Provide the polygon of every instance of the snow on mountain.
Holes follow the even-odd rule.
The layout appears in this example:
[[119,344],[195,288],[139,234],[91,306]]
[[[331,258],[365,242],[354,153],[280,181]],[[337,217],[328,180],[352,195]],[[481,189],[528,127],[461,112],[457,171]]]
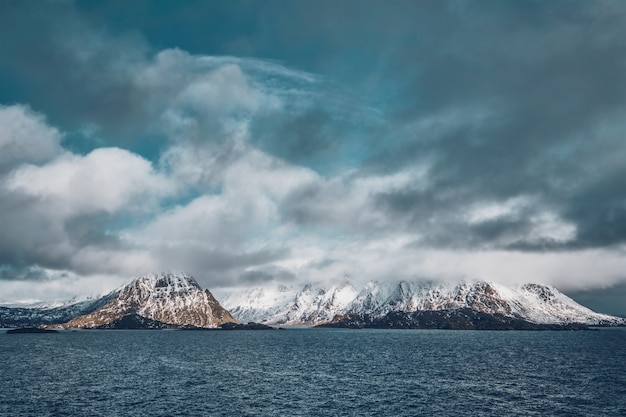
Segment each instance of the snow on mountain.
[[112,298],[114,293],[110,293],[101,297],[87,297],[75,298],[67,302],[58,302],[46,303],[38,302],[34,304],[24,305],[6,305],[0,306],[0,327],[12,327],[57,324],[66,322],[77,316],[88,314],[103,306]]
[[247,291],[232,291],[221,300],[224,307],[230,311],[232,315],[242,322],[250,321],[283,325],[310,325],[331,320],[334,316],[343,312],[357,295],[356,289],[349,283],[345,282],[339,285],[323,288],[306,285],[302,288],[290,287],[279,285],[257,288]]
[[107,303],[91,313],[77,317],[62,325],[67,328],[93,328],[105,325],[129,315],[134,314],[163,323],[181,326],[190,326],[210,328],[217,327],[224,323],[237,321],[217,301],[208,290],[202,290],[193,277],[185,274],[162,273],[164,274],[150,274],[139,277],[117,291]]
[[167,325],[205,327],[218,327],[225,323],[252,322],[276,325],[307,326],[329,322],[337,316],[353,315],[374,318],[397,312],[454,311],[464,310],[525,320],[532,323],[545,324],[626,325],[626,319],[597,313],[577,303],[553,287],[534,284],[510,287],[484,281],[464,282],[456,285],[430,282],[369,282],[359,290],[347,281],[327,287],[308,285],[302,287],[278,285],[271,285],[244,291],[232,290],[223,297],[223,308],[208,290],[203,290],[191,276],[183,274],[150,274],[138,278],[103,297],[75,299],[61,304],[40,305],[35,308],[9,308],[0,306],[0,327],[59,324],[63,327],[93,328],[108,325],[133,314]]
[[238,320],[279,325],[313,325],[330,321],[337,315],[355,314],[381,317],[391,312],[404,312],[470,309],[481,313],[496,314],[523,319],[537,324],[561,324],[574,323],[592,325],[626,325],[626,319],[597,313],[579,304],[552,287],[535,284],[528,284],[512,288],[498,284],[482,281],[466,282],[455,285],[443,283],[401,281],[394,283],[369,282],[359,292],[349,283],[324,288],[307,285],[302,288],[279,286],[253,289],[242,294],[232,293],[225,297],[223,304]]
[[31,299],[19,300],[7,303],[0,302],[0,307],[30,309],[44,309],[48,310],[69,307],[75,305],[87,304],[95,301],[107,295],[85,295],[83,296],[75,296],[69,300],[52,300],[44,301],[36,299]]
[[498,286],[498,290],[506,297],[513,313],[535,323],[582,323],[592,325],[626,325],[626,319],[621,318],[595,312],[579,304],[559,291],[555,287],[533,284],[526,284],[513,289]]

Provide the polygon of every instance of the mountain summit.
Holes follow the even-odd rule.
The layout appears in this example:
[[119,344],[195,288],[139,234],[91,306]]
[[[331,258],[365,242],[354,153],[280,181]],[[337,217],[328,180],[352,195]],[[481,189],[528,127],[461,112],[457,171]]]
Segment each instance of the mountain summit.
[[170,325],[178,327],[183,326],[206,328],[216,328],[225,323],[238,323],[228,311],[224,309],[208,290],[202,290],[194,278],[189,275],[183,274],[162,273],[144,275],[134,280],[114,293],[106,304],[90,313],[74,318],[61,326],[67,328],[84,328],[113,327],[125,317],[135,315],[148,320],[153,327],[161,323],[165,326]]

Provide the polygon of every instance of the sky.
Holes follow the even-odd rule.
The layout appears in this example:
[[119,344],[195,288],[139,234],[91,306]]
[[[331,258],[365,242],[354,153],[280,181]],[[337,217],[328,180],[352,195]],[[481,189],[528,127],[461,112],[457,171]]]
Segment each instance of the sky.
[[599,311],[626,316],[626,3],[622,1],[325,1],[37,1],[0,0],[0,303],[69,298],[74,295],[109,291],[137,275],[155,271],[186,271],[207,289],[258,286],[271,282],[289,283],[386,280],[487,280],[511,285],[530,282],[552,285]]

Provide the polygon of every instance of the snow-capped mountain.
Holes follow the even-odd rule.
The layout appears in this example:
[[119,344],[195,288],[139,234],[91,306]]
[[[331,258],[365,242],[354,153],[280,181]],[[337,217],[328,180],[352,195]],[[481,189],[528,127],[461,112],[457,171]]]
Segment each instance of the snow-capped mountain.
[[185,274],[162,273],[164,274],[148,274],[135,279],[127,285],[114,292],[106,304],[88,314],[75,317],[60,326],[66,328],[94,328],[109,325],[130,315],[136,315],[154,321],[177,326],[188,326],[208,328],[215,328],[225,323],[236,323],[237,321],[222,307],[208,290],[202,290],[193,277]]
[[35,308],[14,308],[0,307],[0,327],[53,325],[66,328],[122,328],[144,322],[148,328],[193,327],[216,328],[228,323],[251,322],[275,325],[308,326],[329,323],[336,325],[409,328],[436,326],[431,328],[536,328],[527,324],[541,325],[545,328],[567,325],[626,325],[626,319],[597,313],[577,303],[553,287],[534,284],[510,287],[483,281],[465,282],[457,285],[429,282],[370,282],[358,290],[347,281],[328,287],[307,285],[303,287],[272,285],[245,291],[232,290],[224,294],[222,306],[208,290],[203,290],[191,276],[183,274],[150,274],[135,279],[128,284],[100,298],[76,299],[65,304]]
[[342,314],[357,295],[357,290],[348,282],[326,288],[316,287],[309,284],[301,288],[279,285],[257,288],[247,291],[234,291],[223,298],[222,303],[231,313],[235,317],[243,323],[248,321],[286,325],[312,325],[331,320],[338,314]]
[[315,325],[330,321],[336,316],[354,314],[363,316],[382,317],[392,312],[404,312],[458,310],[465,309],[481,313],[501,315],[540,324],[626,325],[626,319],[597,313],[577,303],[553,287],[534,284],[528,284],[511,288],[498,284],[482,281],[467,282],[454,285],[443,283],[402,281],[394,283],[369,282],[359,292],[349,283],[324,288],[307,285],[302,289],[280,286],[253,289],[242,294],[232,293],[224,298],[223,304],[238,320],[280,325]]

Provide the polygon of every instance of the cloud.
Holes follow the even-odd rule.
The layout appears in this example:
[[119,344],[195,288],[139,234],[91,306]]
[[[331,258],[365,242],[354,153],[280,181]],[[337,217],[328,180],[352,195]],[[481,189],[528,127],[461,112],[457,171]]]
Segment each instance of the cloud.
[[[233,138],[234,143],[226,148],[232,151],[224,158],[220,157],[224,151],[220,146],[214,151],[219,157],[211,157],[213,147],[177,146],[167,156],[167,164],[173,177],[187,179],[196,189],[204,189],[205,193],[184,204],[180,204],[156,216],[153,220],[138,228],[127,230],[127,238],[139,247],[146,247],[158,254],[164,267],[178,265],[187,270],[196,271],[199,278],[216,284],[225,285],[236,280],[249,268],[260,267],[285,258],[290,254],[289,241],[294,230],[282,223],[279,210],[284,198],[295,189],[319,180],[319,176],[311,170],[286,163],[251,147],[240,138]],[[190,175],[187,167],[193,167]]]
[[118,232],[120,226],[134,218],[150,215],[166,199],[176,195],[176,185],[173,180],[155,170],[150,162],[126,150],[115,148],[99,148],[84,156],[65,151],[59,144],[63,138],[57,129],[48,125],[43,117],[22,106],[3,107],[0,117],[8,117],[8,123],[2,127],[3,146],[11,149],[11,170],[0,175],[0,215],[3,220],[3,232],[0,241],[0,278],[4,280],[47,280],[68,273],[87,275],[98,273],[136,274],[153,267],[152,257],[140,248],[130,247]]
[[60,145],[61,133],[55,128],[48,126],[43,115],[32,111],[29,107],[21,105],[4,106],[0,105],[0,144],[0,175],[23,163],[40,163],[48,161],[61,153],[62,149]]
[[[4,222],[0,248],[0,264],[17,282],[66,272],[84,276],[118,277],[156,269],[184,269],[196,274],[204,285],[242,285],[269,280],[340,280],[347,274],[356,279],[451,279],[479,277],[507,282],[538,281],[573,289],[624,281],[622,257],[626,236],[626,147],[623,140],[626,93],[624,75],[623,6],[620,2],[502,3],[485,8],[467,1],[350,4],[334,2],[250,5],[249,13],[241,14],[238,6],[201,2],[184,6],[144,3],[128,5],[136,19],[113,19],[122,9],[111,4],[51,3],[36,6],[13,1],[0,17],[0,37],[13,40],[0,44],[4,103],[30,103],[0,107],[0,213]],[[162,6],[173,10],[164,21]],[[187,18],[202,15],[201,24]]]
[[45,276],[44,280],[34,282],[23,280],[0,280],[0,284],[3,290],[0,294],[0,305],[29,305],[40,302],[53,306],[55,302],[61,303],[73,299],[100,296],[128,282],[128,277],[121,278],[116,275],[106,275],[100,274],[85,276],[74,274],[70,272],[41,269],[37,271]]
[[44,281],[49,279],[50,277],[44,269],[34,266],[27,266],[17,267],[6,265],[2,265],[0,268],[0,281]]
[[[119,119],[120,124],[130,123],[145,130],[141,133],[160,132],[168,141],[156,165],[127,149],[100,146],[84,154],[74,153],[57,145],[62,141],[69,146],[69,135],[63,136],[37,116],[42,128],[54,133],[58,152],[40,165],[22,163],[1,179],[2,191],[6,199],[1,213],[13,223],[6,231],[0,253],[2,264],[16,269],[20,265],[78,273],[82,275],[105,274],[129,275],[148,270],[176,268],[195,271],[217,283],[236,278],[245,268],[259,266],[285,256],[288,251],[283,245],[267,243],[282,232],[277,213],[279,201],[294,188],[318,177],[308,168],[294,166],[249,145],[249,126],[252,118],[282,111],[284,104],[290,101],[290,112],[309,102],[310,98],[302,88],[318,81],[315,77],[270,62],[230,57],[199,57],[173,49],[159,52],[153,59],[125,61],[129,58],[123,52],[115,69],[128,87],[144,98],[142,114],[151,114],[155,122],[148,123],[134,112],[129,120]],[[98,56],[99,51],[80,51],[80,43],[72,50],[86,65]],[[102,130],[97,119],[88,118],[88,124],[97,124],[95,134],[106,140],[107,129]],[[26,273],[15,273],[12,280],[27,277]],[[46,140],[39,132],[35,132],[36,140]]]
[[138,34],[111,35],[103,28],[92,25],[78,12],[73,2],[44,2],[36,7],[22,2],[10,2],[3,6],[0,29],[0,37],[12,40],[1,44],[0,49],[3,63],[3,77],[17,98],[8,97],[9,102],[27,102],[34,108],[44,108],[48,117],[56,123],[62,123],[69,130],[78,130],[88,123],[99,127],[103,133],[109,132],[127,140],[114,142],[116,144],[126,143],[138,131],[135,124],[123,122],[133,120],[146,120],[142,97],[133,86],[133,79],[128,75],[146,62],[149,47]]
[[114,213],[121,210],[139,211],[151,208],[163,197],[174,194],[175,186],[169,179],[156,173],[149,162],[134,154],[118,148],[100,148],[84,156],[67,153],[43,166],[25,165],[14,171],[6,184],[8,191],[34,197],[40,200],[59,215],[71,216],[78,214],[101,212]]
[[403,190],[409,187],[424,190],[430,186],[428,161],[424,161],[409,169],[391,174],[373,175],[354,170],[348,171],[343,175],[307,183],[287,194],[281,208],[283,219],[302,227],[357,235],[361,234],[392,233],[404,227],[395,216],[390,216],[376,206],[373,196],[381,192]]
[[[68,2],[55,5],[50,2],[36,9],[27,4],[11,4],[3,15],[2,36],[15,40],[0,50],[1,58],[9,64],[3,73],[14,86],[7,96],[9,100],[26,101],[36,108],[45,108],[49,118],[74,133],[66,138],[67,145],[82,152],[88,152],[104,144],[129,149],[154,158],[154,147],[167,148],[170,140],[221,141],[239,127],[242,122],[250,123],[251,141],[260,148],[284,159],[318,169],[342,169],[339,161],[333,162],[338,151],[344,161],[354,158],[353,149],[364,151],[354,138],[380,125],[373,110],[322,77],[265,59],[192,54],[174,46],[154,50],[136,30],[113,34],[101,25],[99,19],[82,10],[81,5]],[[84,134],[86,128],[97,132],[97,138]],[[25,27],[35,28],[27,37],[22,33]],[[45,71],[38,62],[46,62]]]

